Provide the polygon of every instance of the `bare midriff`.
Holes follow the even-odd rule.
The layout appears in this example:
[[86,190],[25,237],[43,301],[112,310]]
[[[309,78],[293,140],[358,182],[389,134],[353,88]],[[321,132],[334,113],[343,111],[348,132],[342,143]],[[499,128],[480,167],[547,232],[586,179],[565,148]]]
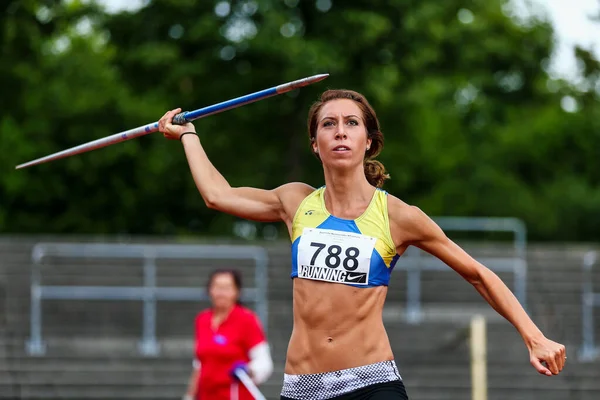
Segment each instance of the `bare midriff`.
[[321,373],[356,367],[393,359],[393,355],[387,334],[382,321],[382,312],[388,286],[382,286],[371,288],[359,288],[341,284],[295,278],[293,290],[294,324],[288,348],[285,373],[293,375]]

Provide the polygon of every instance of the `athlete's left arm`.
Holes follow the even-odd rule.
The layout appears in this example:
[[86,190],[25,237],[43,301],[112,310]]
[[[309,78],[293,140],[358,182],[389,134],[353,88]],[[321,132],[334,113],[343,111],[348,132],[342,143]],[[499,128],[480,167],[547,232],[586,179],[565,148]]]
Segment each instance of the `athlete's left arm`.
[[[401,253],[407,246],[412,245],[429,253],[442,261],[468,281],[496,311],[514,325],[522,337],[529,351],[531,364],[542,374],[548,375],[557,374],[562,370],[565,360],[565,346],[547,339],[526,313],[516,298],[510,290],[495,273],[474,259],[459,246],[449,239],[438,225],[417,207],[410,206],[389,195],[389,206],[390,226],[395,243]],[[546,362],[548,369],[541,363]]]

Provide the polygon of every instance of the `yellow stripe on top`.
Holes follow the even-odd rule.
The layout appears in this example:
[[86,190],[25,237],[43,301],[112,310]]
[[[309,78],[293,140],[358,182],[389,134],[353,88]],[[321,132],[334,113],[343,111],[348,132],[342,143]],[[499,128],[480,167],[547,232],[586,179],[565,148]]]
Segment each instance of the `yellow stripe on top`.
[[325,187],[322,187],[317,189],[307,196],[301,203],[297,210],[292,223],[292,237],[291,239],[292,243],[301,235],[305,227],[314,228],[323,223],[330,215],[323,208],[321,198]]
[[387,267],[390,267],[393,259],[396,255],[396,249],[391,234],[389,222],[389,217],[387,205],[387,193],[381,189],[377,189],[369,206],[365,212],[359,217],[355,221],[362,234],[377,238],[375,248],[384,261]]

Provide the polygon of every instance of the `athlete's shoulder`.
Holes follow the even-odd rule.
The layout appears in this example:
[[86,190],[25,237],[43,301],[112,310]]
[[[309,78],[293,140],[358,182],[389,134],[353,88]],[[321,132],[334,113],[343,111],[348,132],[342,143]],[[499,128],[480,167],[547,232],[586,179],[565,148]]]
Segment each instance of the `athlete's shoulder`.
[[280,197],[284,196],[289,197],[301,197],[303,198],[315,191],[315,188],[305,183],[301,182],[292,182],[282,185],[275,189]]
[[430,217],[417,206],[409,204],[392,195],[388,195],[388,214],[392,231],[401,232],[404,239],[407,240],[413,240],[417,238],[422,238],[430,225],[431,221]]
[[408,224],[409,225],[419,222],[426,214],[418,207],[407,203],[395,196],[388,194],[388,212],[391,222],[400,223],[404,225]]
[[315,188],[304,183],[298,182],[291,182],[276,189],[280,201],[284,208],[288,223],[292,222],[297,211],[302,202],[310,195],[315,192]]
[[405,202],[397,197],[393,195],[388,193],[387,195],[388,203],[388,207],[391,217],[391,213],[400,214],[407,213],[411,213],[413,206]]

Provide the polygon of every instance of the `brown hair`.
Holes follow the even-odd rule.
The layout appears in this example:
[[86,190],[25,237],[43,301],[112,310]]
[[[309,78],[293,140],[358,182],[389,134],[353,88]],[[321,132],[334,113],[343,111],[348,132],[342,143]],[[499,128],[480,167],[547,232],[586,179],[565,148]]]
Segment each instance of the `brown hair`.
[[[348,99],[353,100],[362,111],[367,132],[367,136],[372,142],[370,148],[366,151],[364,161],[364,167],[365,175],[369,183],[376,187],[381,188],[386,179],[390,178],[385,169],[384,165],[380,162],[374,159],[383,149],[384,140],[375,111],[363,95],[355,91],[340,89],[335,90],[328,90],[323,93],[318,101],[311,106],[308,116],[308,132],[311,144],[316,140],[318,117],[321,110],[325,103],[332,100],[341,99]],[[320,159],[319,155],[314,153],[316,157]]]

